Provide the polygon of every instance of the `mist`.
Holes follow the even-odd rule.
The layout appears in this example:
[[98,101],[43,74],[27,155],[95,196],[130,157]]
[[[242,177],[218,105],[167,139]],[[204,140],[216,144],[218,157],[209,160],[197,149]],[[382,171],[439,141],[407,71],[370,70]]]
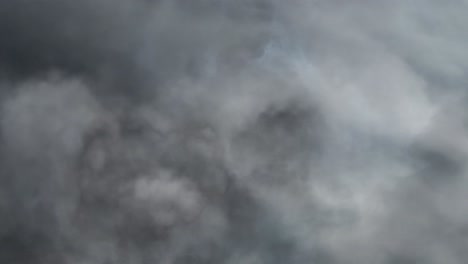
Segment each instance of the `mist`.
[[336,0],[81,0],[0,0],[0,263],[11,264],[316,264],[464,264],[468,258],[468,192],[467,86],[468,82],[468,1]]

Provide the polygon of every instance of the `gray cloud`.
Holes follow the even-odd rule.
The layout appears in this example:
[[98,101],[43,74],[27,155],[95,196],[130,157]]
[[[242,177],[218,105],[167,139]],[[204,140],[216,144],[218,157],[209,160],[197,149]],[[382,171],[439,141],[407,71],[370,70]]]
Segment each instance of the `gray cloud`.
[[464,51],[467,1],[448,0],[442,4],[433,0],[403,1],[242,0],[150,1],[139,0],[99,1],[0,1],[0,263],[78,264],[139,263],[242,263],[251,264],[360,263],[404,264],[409,263],[464,263],[468,257],[468,215],[463,211],[466,199],[468,143],[466,134],[465,93],[468,53]]

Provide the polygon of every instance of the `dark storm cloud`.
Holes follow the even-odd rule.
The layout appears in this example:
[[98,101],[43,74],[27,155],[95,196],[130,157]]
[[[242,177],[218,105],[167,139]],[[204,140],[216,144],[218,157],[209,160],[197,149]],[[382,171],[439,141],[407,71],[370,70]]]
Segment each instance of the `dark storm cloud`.
[[239,0],[155,1],[121,0],[117,1],[19,0],[0,2],[0,127],[0,262],[52,264],[162,263],[167,264],[198,263],[256,264],[355,263],[363,264],[464,263],[466,259],[468,216],[463,208],[466,200],[468,143],[465,126],[467,54],[465,50],[467,1],[387,1]]

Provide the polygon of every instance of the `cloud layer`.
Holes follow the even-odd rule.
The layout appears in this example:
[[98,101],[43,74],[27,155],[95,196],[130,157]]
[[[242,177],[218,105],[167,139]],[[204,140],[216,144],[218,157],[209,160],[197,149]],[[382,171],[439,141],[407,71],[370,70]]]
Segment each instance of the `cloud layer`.
[[466,99],[468,55],[465,48],[468,2],[460,0],[436,1],[296,0],[288,1],[262,0],[201,0],[189,1],[165,0],[73,1],[64,0],[0,1],[0,263],[77,264],[211,263],[242,264],[355,264],[465,263],[468,258],[468,217],[464,205],[468,198]]

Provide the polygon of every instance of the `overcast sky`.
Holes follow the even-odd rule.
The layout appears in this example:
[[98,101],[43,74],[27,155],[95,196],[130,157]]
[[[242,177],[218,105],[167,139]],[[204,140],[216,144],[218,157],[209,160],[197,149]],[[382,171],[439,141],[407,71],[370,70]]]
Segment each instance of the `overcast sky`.
[[468,168],[467,90],[468,80],[468,1],[464,0],[346,0],[81,0],[0,0],[0,263],[11,264],[337,264],[464,264],[468,259]]

